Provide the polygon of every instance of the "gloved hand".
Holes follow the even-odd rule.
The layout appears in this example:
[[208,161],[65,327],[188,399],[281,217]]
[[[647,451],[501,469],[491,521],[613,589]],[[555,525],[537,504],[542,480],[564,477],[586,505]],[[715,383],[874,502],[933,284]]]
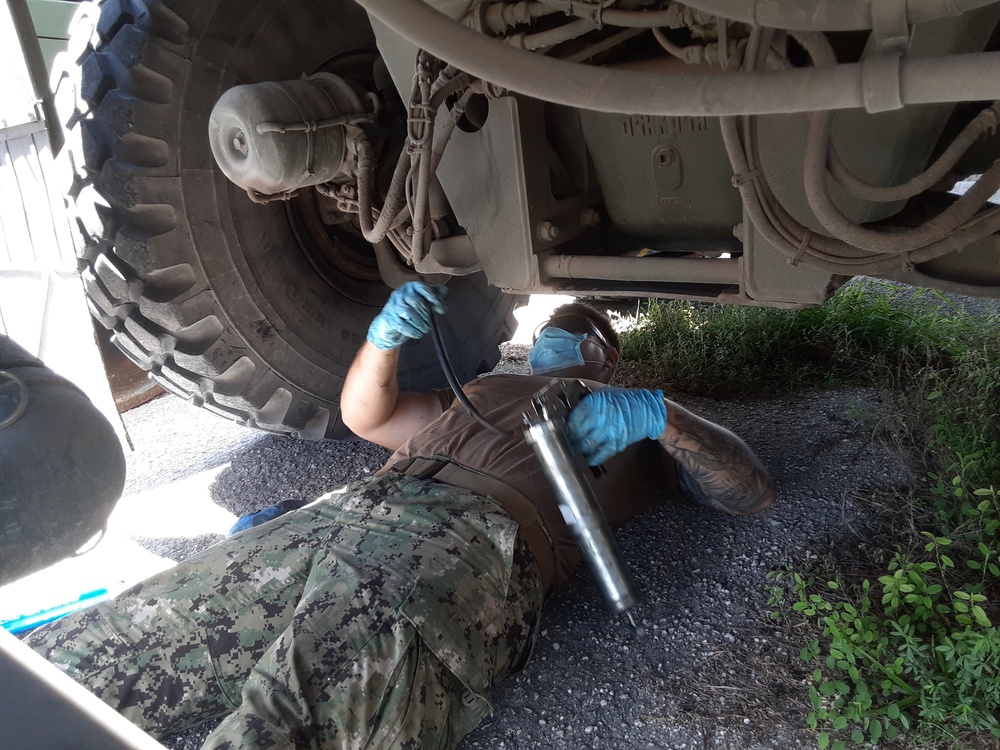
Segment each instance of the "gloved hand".
[[244,530],[258,526],[282,515],[290,511],[300,507],[305,503],[285,500],[287,501],[281,501],[258,512],[245,515],[238,519],[226,535],[231,536]]
[[376,347],[382,350],[396,349],[409,339],[418,340],[430,330],[432,311],[442,314],[446,311],[443,300],[447,292],[446,287],[438,285],[432,286],[420,281],[411,281],[394,290],[381,312],[372,322],[367,335],[367,340]]
[[601,388],[585,396],[571,411],[567,423],[571,447],[583,456],[589,466],[599,465],[634,443],[644,438],[657,439],[665,431],[667,419],[667,409],[661,390],[610,388]]

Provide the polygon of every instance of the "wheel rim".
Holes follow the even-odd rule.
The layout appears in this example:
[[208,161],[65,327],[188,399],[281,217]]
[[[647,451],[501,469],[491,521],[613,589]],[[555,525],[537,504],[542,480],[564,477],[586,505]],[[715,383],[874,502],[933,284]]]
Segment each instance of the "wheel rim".
[[386,298],[387,288],[382,281],[373,249],[360,235],[352,224],[335,229],[323,223],[316,203],[318,196],[315,190],[309,189],[288,203],[287,210],[289,223],[298,242],[299,249],[320,278],[335,291],[356,302],[368,305],[381,304]]

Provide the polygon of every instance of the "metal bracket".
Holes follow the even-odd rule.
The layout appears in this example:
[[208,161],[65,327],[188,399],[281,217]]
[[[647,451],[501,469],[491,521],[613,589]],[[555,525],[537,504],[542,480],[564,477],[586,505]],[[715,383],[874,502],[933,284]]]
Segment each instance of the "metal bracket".
[[902,108],[901,91],[900,66],[901,57],[900,53],[887,53],[874,56],[865,60],[862,65],[862,80],[864,101],[867,112],[872,113],[894,110]]
[[903,55],[908,51],[910,42],[910,32],[906,9],[906,0],[872,0],[871,7],[872,19],[872,31],[875,44],[876,55],[895,53]]
[[910,49],[910,30],[906,8],[906,0],[871,0],[872,39],[874,43],[874,53],[863,61],[862,77],[865,108],[870,114],[902,108],[900,73],[900,60]]

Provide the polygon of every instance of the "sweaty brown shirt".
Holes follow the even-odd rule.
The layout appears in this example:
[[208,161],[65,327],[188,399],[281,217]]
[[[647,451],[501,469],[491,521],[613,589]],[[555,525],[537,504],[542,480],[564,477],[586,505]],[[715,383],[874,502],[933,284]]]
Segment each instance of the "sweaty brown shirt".
[[[555,584],[560,585],[566,581],[581,556],[571,531],[561,515],[556,498],[530,445],[519,434],[498,435],[479,424],[457,399],[451,402],[442,416],[402,445],[390,459],[387,466],[408,458],[435,456],[448,458],[469,468],[483,472],[512,486],[534,502],[553,542],[556,567]],[[669,499],[682,499],[677,483],[675,462],[656,441],[642,440],[605,463],[606,474],[596,479],[587,472],[598,501],[611,524],[615,525]],[[531,396],[552,380],[550,376],[490,375],[467,384],[464,390],[470,401],[487,420],[507,431],[519,430],[524,424],[522,414],[529,409]],[[592,388],[604,387],[599,382],[587,381]],[[442,393],[443,403],[447,403],[447,395]]]

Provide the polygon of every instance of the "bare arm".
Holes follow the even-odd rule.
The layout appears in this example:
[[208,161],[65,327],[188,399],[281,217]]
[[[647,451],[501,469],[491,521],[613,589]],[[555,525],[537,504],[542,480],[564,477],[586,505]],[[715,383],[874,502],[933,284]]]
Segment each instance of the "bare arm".
[[357,354],[348,372],[341,396],[341,415],[344,422],[357,436],[392,450],[398,449],[405,441],[428,425],[443,412],[441,401],[437,395],[428,393],[401,392],[398,387],[397,376],[399,349],[381,350],[366,341]]
[[760,511],[770,506],[774,500],[775,488],[766,470],[750,449],[740,438],[729,431],[697,416],[675,403],[667,400],[668,415],[667,426],[658,441],[679,464],[681,485],[686,494],[693,500],[731,513],[743,515]]

